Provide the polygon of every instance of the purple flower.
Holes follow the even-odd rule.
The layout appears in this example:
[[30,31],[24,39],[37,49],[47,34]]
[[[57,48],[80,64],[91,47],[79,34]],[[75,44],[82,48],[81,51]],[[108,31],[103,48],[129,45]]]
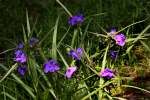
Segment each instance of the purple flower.
[[43,65],[44,67],[44,72],[46,73],[50,72],[54,72],[60,70],[60,68],[56,61],[54,60],[50,60],[48,61]]
[[24,48],[24,44],[23,43],[19,43],[17,47],[19,49],[20,49]]
[[73,26],[80,23],[83,23],[84,19],[85,18],[81,15],[76,15],[71,17],[70,16],[68,23]]
[[75,50],[70,50],[69,55],[71,56],[76,60],[80,60],[82,56],[83,52],[82,48],[77,48],[75,52]]
[[114,74],[112,70],[108,68],[104,69],[104,70],[100,72],[100,76],[106,78],[110,79],[114,77]]
[[32,47],[36,45],[39,41],[37,38],[33,37],[29,40],[29,44],[31,48]]
[[15,53],[15,60],[16,62],[25,63],[27,61],[27,57],[25,53],[21,50],[16,50]]
[[23,65],[25,66],[18,66],[18,73],[22,76],[24,76],[27,70],[27,65]]
[[110,54],[111,58],[116,59],[117,57],[117,52],[110,50]]
[[70,79],[77,69],[77,67],[75,66],[73,67],[69,67],[66,72],[64,76],[68,78],[69,79]]
[[114,36],[117,30],[116,29],[116,28],[111,28],[110,32],[108,34],[112,36],[113,34]]
[[118,34],[114,36],[114,40],[116,41],[116,45],[117,44],[120,46],[124,46],[125,44],[126,38],[124,34]]

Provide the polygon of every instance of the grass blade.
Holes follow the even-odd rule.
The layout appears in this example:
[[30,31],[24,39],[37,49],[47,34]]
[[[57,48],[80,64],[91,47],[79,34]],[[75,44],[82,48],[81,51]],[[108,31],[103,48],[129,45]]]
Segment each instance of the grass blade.
[[59,42],[58,42],[57,47],[58,49],[60,45],[68,33],[69,33],[70,27],[69,27],[67,31],[63,36]]
[[36,97],[32,91],[33,91],[33,89],[27,85],[18,77],[14,74],[12,73],[13,78],[17,81],[16,82],[20,84],[30,95],[33,99],[36,99]]
[[[17,83],[21,85],[31,96],[33,99],[36,99],[36,97],[32,91],[33,91],[33,89],[27,85],[17,76],[13,73],[10,75],[15,79]],[[0,65],[3,69],[7,71],[8,69],[8,68],[1,64]]]
[[52,86],[47,77],[44,73],[44,72],[40,70],[39,66],[37,65],[38,68],[37,68],[40,74],[41,74],[43,78],[46,82],[49,88],[50,88],[49,91],[55,99],[56,100],[58,100],[56,96],[53,88],[52,87]]
[[9,70],[0,81],[0,84],[12,71],[17,67],[17,63],[15,64],[10,68],[12,69],[9,69]]
[[102,63],[102,69],[100,70],[104,70],[105,68],[105,67],[107,60],[106,61],[107,54],[109,47],[109,43],[105,51],[105,52]]
[[26,11],[26,15],[27,25],[27,33],[28,35],[27,36],[29,37],[31,32],[29,20],[28,13],[27,9]]
[[140,41],[143,46],[150,52],[150,48],[145,42],[141,41]]
[[25,30],[23,25],[22,24],[23,34],[24,42],[27,43],[27,38]]
[[2,52],[0,52],[0,55],[8,52],[16,49],[17,48],[11,48],[13,49],[8,49]]
[[135,86],[127,85],[122,85],[122,87],[127,87],[136,89],[146,92],[150,94],[150,91],[149,91],[145,89],[140,88]]
[[78,31],[76,30],[74,30],[74,33],[71,44],[71,47],[74,47],[74,45],[77,34]]
[[14,100],[18,100],[16,99],[8,93],[4,92],[0,93],[3,94],[9,98],[9,99]]
[[52,50],[52,58],[56,60],[57,60],[57,51],[56,50],[57,46],[56,41],[57,43],[57,31],[59,19],[59,16],[56,21],[56,23],[54,29],[53,37]]
[[67,68],[69,68],[69,66],[64,58],[58,49],[57,50],[57,51],[60,56],[66,67]]
[[133,25],[141,23],[147,20],[148,19],[144,19],[144,20],[139,21],[131,24],[125,27],[117,32],[116,33],[116,34],[124,30],[129,27],[133,26]]
[[134,43],[138,41],[142,36],[150,27],[150,25],[149,25],[136,37],[138,38],[134,38],[136,39],[132,42]]
[[63,9],[67,12],[70,17],[72,16],[72,15],[68,9],[58,0],[55,1],[59,4],[60,4]]

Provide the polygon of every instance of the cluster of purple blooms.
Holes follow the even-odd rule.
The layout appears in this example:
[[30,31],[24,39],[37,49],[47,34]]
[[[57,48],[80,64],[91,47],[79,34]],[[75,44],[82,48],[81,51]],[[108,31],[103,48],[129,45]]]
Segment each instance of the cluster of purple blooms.
[[[73,59],[77,61],[81,60],[82,54],[83,56],[83,52],[82,48],[78,48],[75,50],[70,50],[68,54],[71,56],[72,56]],[[69,80],[75,72],[76,72],[77,68],[76,66],[72,66],[70,67],[69,67],[65,73],[65,78],[66,76]]]
[[[27,61],[27,57],[26,53],[22,50],[24,48],[24,44],[23,43],[19,43],[15,52],[15,57],[14,62],[15,60],[18,64],[18,73],[22,76],[24,76],[27,70],[27,64],[26,66]],[[37,43],[38,43],[39,40],[36,38],[32,37],[29,41],[29,46],[32,47]]]
[[[56,61],[52,59],[53,60],[50,60],[44,63],[43,68],[44,66],[44,72],[46,73],[50,73],[48,72],[52,73],[50,72],[55,72],[61,69],[60,68],[60,67]],[[81,60],[83,50],[82,52],[82,48],[77,48],[77,50],[70,50],[69,53],[70,57],[71,56],[76,60]],[[68,68],[67,69],[64,75],[66,77],[69,79],[72,77],[75,72],[76,72],[77,68],[76,66],[72,66]]]
[[[78,61],[81,60],[82,54],[83,56],[83,52],[82,48],[78,48],[75,50],[70,50],[69,55],[73,57],[74,59],[74,60]],[[65,74],[65,78],[66,76],[69,80],[75,72],[76,72],[77,68],[76,66],[72,66],[68,68]]]
[[[60,68],[60,67],[56,61],[52,59],[53,60],[46,61],[43,66],[44,68],[44,72],[47,73],[55,72],[61,69]],[[72,26],[74,26],[78,24],[82,24],[84,20],[84,19],[83,15],[74,15],[76,16],[71,16],[68,21],[68,23]],[[75,50],[70,50],[68,54],[70,57],[71,55],[74,60],[79,60],[77,61],[81,60],[82,55],[83,53],[82,48],[78,48]],[[70,79],[75,72],[76,72],[77,68],[76,66],[72,66],[68,68],[67,69],[64,75],[66,77],[69,79]]]
[[[24,48],[24,44],[20,43],[17,47],[17,50],[15,52],[15,61],[19,63],[18,67],[18,71],[21,76],[24,76],[27,70],[27,66],[26,64],[27,60],[27,56],[25,52],[22,49]],[[46,61],[43,66],[44,72],[47,73],[52,73],[60,70],[60,67],[56,60],[51,59],[51,60]],[[114,34],[116,33],[116,29],[112,29],[109,34],[112,36],[114,36],[114,39],[118,45],[122,46],[126,45],[125,44],[126,37],[122,34]],[[83,54],[83,52],[82,48],[78,48],[75,50],[70,50],[68,54],[70,56],[75,60],[78,61],[80,61]],[[70,16],[68,23],[73,26],[79,24],[83,23],[84,19],[85,18],[81,15],[76,15],[71,17]],[[100,76],[104,78],[110,79],[114,77],[114,74],[112,70],[108,68],[105,69],[100,72]],[[66,78],[70,79],[77,70],[77,67],[76,66],[72,66],[68,68],[67,69],[64,75]],[[33,47],[40,41],[36,38],[32,37],[29,41],[29,43],[28,41],[30,47]],[[117,52],[113,51],[110,51],[110,54],[113,59],[115,59],[117,56]]]
[[115,40],[117,45],[122,46],[124,46],[126,41],[126,36],[124,34],[120,33],[116,34],[116,29],[114,28],[113,27],[109,33],[110,36],[113,36],[114,40]]
[[27,70],[27,65],[25,64],[27,61],[27,57],[26,53],[22,50],[19,50],[22,49],[24,47],[23,44],[19,44],[18,47],[20,49],[16,50],[15,53],[15,61],[19,64],[18,67],[18,71],[21,76],[25,76],[24,75]]
[[[124,46],[126,41],[126,36],[124,34],[120,33],[117,34],[117,29],[116,28],[112,28],[108,34],[112,37],[113,37],[113,38],[116,42],[116,44],[120,46]],[[110,52],[109,52],[112,59],[116,59],[117,58],[117,54],[118,54],[116,51],[110,50]]]
[[78,48],[75,50],[70,50],[69,54],[67,55],[71,56],[76,60],[80,60],[82,56],[83,52],[82,48]]

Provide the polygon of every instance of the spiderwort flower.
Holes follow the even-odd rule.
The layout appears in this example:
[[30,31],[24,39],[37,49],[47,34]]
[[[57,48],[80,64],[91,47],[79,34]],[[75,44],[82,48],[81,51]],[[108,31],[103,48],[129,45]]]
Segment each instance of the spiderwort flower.
[[27,70],[27,65],[23,65],[25,66],[18,66],[18,73],[22,76],[24,76]]
[[32,47],[36,45],[39,41],[37,38],[33,37],[29,40],[29,44],[31,48]]
[[59,70],[60,70],[60,68],[56,61],[52,59],[52,60],[47,61],[43,66],[44,66],[44,72],[46,73],[51,72],[55,72]]
[[65,75],[64,76],[68,78],[69,79],[70,79],[77,69],[77,67],[75,66],[71,67],[69,67],[65,73]]
[[81,60],[82,55],[83,53],[82,48],[78,48],[75,50],[70,50],[69,55],[71,56],[76,60]]
[[111,36],[115,35],[115,34],[117,30],[116,28],[111,28],[109,33],[107,33]]
[[27,57],[25,53],[21,50],[16,50],[15,53],[15,60],[16,62],[25,63],[27,61]]
[[117,57],[117,52],[116,52],[112,50],[110,50],[110,54],[111,58],[116,59]]
[[112,70],[108,68],[105,69],[100,72],[100,75],[101,77],[110,79],[114,77],[114,74]]
[[83,23],[84,19],[83,15],[76,15],[71,17],[70,16],[68,23],[73,26],[79,24],[79,23]]
[[116,45],[117,44],[120,46],[124,46],[125,44],[126,38],[124,34],[118,34],[114,36],[114,40],[116,41]]
[[24,44],[23,43],[19,43],[17,47],[19,49],[20,49],[24,48]]

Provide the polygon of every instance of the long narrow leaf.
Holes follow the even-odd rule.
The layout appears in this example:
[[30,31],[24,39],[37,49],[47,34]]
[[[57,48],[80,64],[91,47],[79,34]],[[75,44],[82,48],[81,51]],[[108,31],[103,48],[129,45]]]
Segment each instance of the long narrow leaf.
[[72,15],[66,7],[58,0],[55,1],[59,4],[60,4],[63,9],[67,12],[70,17],[72,16]]
[[0,93],[3,94],[9,98],[9,99],[14,100],[18,100],[16,99],[8,93],[4,92]]
[[27,36],[29,37],[31,32],[29,20],[28,13],[26,9],[26,14],[27,26],[27,33],[28,35]]
[[17,63],[15,64],[11,67],[12,68],[8,70],[8,71],[0,81],[0,84],[12,71],[17,67]]
[[145,48],[150,52],[150,47],[145,43],[146,42],[140,41]]
[[63,36],[59,42],[58,42],[57,47],[58,49],[60,45],[67,35],[69,33],[70,27],[69,27],[67,31]]
[[78,29],[74,30],[73,39],[72,37],[71,47],[74,47],[75,40],[77,36],[77,32],[79,31],[76,30]]
[[67,69],[68,67],[69,69],[69,66],[63,56],[57,48],[57,51],[61,58]]
[[59,16],[56,21],[56,23],[54,29],[53,37],[52,50],[52,55],[53,59],[57,60],[57,51],[56,50],[57,46],[56,41],[57,43],[57,31],[59,19]]
[[[36,97],[32,91],[33,91],[33,89],[25,84],[22,80],[13,73],[10,75],[15,79],[17,83],[21,85],[31,96],[32,97],[34,98],[32,99],[36,99]],[[7,71],[8,69],[8,68],[1,64],[0,65],[3,69]]]
[[138,41],[143,35],[150,27],[150,25],[148,25],[137,37],[133,42],[134,43]]

